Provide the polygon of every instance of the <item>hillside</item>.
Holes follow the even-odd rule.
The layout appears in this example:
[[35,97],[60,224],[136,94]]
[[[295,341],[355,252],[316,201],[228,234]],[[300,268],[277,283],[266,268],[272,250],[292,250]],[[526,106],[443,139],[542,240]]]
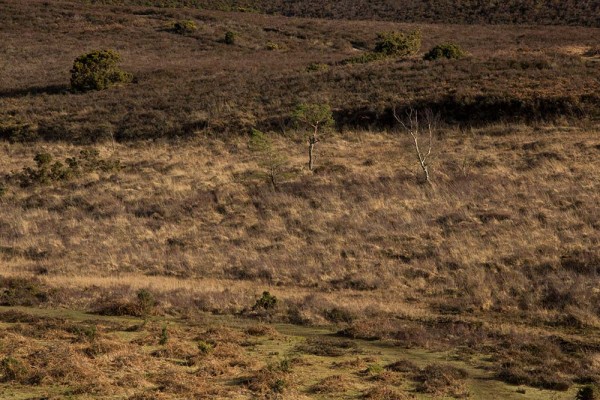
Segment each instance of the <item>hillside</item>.
[[261,2],[118,0],[88,1],[0,0],[0,398],[26,400],[353,399],[390,400],[447,398],[465,399],[588,400],[600,396],[600,59],[597,2],[548,2],[514,3],[426,1],[328,2],[273,1]]
[[[175,9],[154,9],[130,7],[79,6],[75,3],[6,1],[0,4],[4,47],[0,93],[0,137],[16,140],[43,139],[88,142],[113,136],[120,140],[163,137],[190,137],[204,130],[222,133],[245,134],[252,127],[283,132],[289,129],[289,116],[299,101],[329,102],[335,111],[338,128],[389,128],[392,124],[391,107],[433,108],[448,122],[472,125],[499,122],[595,118],[599,109],[598,56],[586,55],[597,43],[599,28],[440,25],[295,19],[251,14]],[[121,53],[124,68],[137,78],[133,85],[99,93],[74,94],[68,91],[69,71],[76,56],[95,48],[114,48]],[[424,41],[418,56],[363,64],[339,65],[343,61],[369,52],[375,45],[377,33],[421,28]],[[435,44],[455,41],[470,54],[462,60],[424,62],[421,56]],[[175,20],[194,19],[200,28],[190,35],[176,35],[168,30]],[[236,32],[236,44],[230,47],[222,42],[226,31]],[[311,64],[325,66],[311,72],[308,68]]]
[[426,1],[406,0],[349,0],[335,1],[313,0],[246,0],[242,1],[220,0],[92,0],[91,4],[131,5],[169,7],[189,7],[194,8],[267,13],[295,17],[364,20],[382,20],[398,22],[438,23],[461,24],[507,24],[600,26],[600,5],[594,0],[579,1],[571,0],[566,1],[552,0],[514,0],[504,1],[484,0],[472,1],[430,0]]

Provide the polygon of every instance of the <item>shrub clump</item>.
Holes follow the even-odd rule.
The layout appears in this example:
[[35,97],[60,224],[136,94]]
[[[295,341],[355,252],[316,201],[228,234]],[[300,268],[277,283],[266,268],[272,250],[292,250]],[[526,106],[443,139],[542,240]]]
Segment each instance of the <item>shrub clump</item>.
[[154,294],[149,289],[141,289],[136,292],[136,300],[107,298],[102,301],[96,312],[101,315],[120,316],[131,316],[140,317],[145,319],[157,312],[157,307],[158,303]]
[[421,30],[415,30],[407,33],[399,32],[387,32],[379,33],[377,42],[375,48],[375,52],[389,56],[400,57],[414,55],[420,50],[422,38]]
[[15,277],[0,277],[0,305],[5,306],[35,306],[47,301],[49,297],[48,289],[37,279],[30,279]]
[[432,364],[424,368],[415,378],[418,383],[415,391],[422,393],[426,393],[440,395],[449,395],[456,398],[468,397],[469,393],[467,389],[465,379],[469,376],[465,370],[448,365]]
[[182,21],[177,21],[173,23],[171,30],[174,33],[182,35],[187,35],[192,33],[196,31],[198,28],[197,24],[192,20],[180,20]]
[[452,43],[447,43],[445,44],[440,44],[435,46],[427,52],[424,56],[425,60],[431,61],[443,58],[450,59],[459,59],[465,56],[466,52],[462,48],[456,44]]
[[406,57],[418,53],[421,47],[422,35],[419,29],[407,33],[401,32],[385,32],[377,34],[377,41],[373,52],[369,52],[343,61],[342,64],[361,64],[368,63],[393,57]]
[[326,71],[329,69],[329,65],[324,63],[316,63],[316,62],[308,65],[306,69],[307,72],[313,72]]
[[71,72],[71,87],[73,91],[82,92],[106,89],[117,84],[131,82],[134,76],[118,68],[118,64],[121,60],[120,54],[113,50],[96,50],[80,56],[75,59]]
[[271,295],[269,291],[264,291],[262,295],[256,302],[252,308],[254,310],[264,310],[266,311],[274,309],[277,303],[277,298],[273,295]]
[[14,178],[19,182],[22,187],[27,187],[35,185],[46,185],[53,182],[64,181],[83,174],[95,171],[110,172],[119,170],[121,166],[119,160],[110,160],[100,159],[98,150],[92,149],[83,149],[77,157],[66,158],[64,163],[60,161],[53,161],[52,155],[48,153],[39,153],[35,155],[33,159],[36,163],[36,167],[25,167],[21,172],[14,175]]
[[21,361],[16,359],[12,357],[4,357],[0,362],[0,382],[10,382],[14,381],[19,382],[26,380],[27,375],[28,371],[25,365]]

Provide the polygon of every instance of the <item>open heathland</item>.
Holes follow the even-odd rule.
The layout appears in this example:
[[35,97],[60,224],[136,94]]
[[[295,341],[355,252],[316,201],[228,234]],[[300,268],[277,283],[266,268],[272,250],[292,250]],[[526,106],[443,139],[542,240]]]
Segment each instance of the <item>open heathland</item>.
[[595,399],[600,385],[600,61],[597,2],[427,2],[383,0],[375,2],[259,1],[38,1],[0,0],[0,399],[419,399],[442,398],[505,399]]

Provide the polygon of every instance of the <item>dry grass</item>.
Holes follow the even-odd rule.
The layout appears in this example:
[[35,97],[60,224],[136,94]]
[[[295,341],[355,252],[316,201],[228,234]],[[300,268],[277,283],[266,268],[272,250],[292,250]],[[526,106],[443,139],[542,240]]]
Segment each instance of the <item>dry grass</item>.
[[[271,319],[304,324],[338,324],[344,337],[383,340],[401,348],[445,350],[467,346],[489,356],[494,376],[507,382],[556,389],[599,379],[598,363],[593,361],[600,344],[597,283],[598,237],[597,155],[599,147],[594,128],[508,125],[466,132],[441,130],[434,143],[433,188],[417,183],[418,169],[408,139],[401,134],[350,133],[330,136],[319,145],[316,173],[303,172],[304,144],[275,136],[277,145],[302,172],[274,190],[262,182],[240,178],[257,167],[244,139],[210,140],[201,143],[137,145],[98,146],[101,153],[120,159],[124,169],[115,173],[97,172],[47,186],[21,187],[8,181],[0,224],[5,232],[1,255],[4,275],[26,280],[3,280],[2,302],[31,298],[38,304],[98,310],[101,304],[136,304],[139,289],[146,289],[157,299],[155,313],[194,316],[200,311],[253,315],[251,308],[265,289],[279,299]],[[257,326],[238,336],[223,330],[187,335],[192,344],[171,343],[148,354],[153,363],[174,361],[196,366],[198,377],[220,376],[231,371],[241,374],[254,363],[241,355],[246,336],[277,338],[268,328]],[[79,151],[79,146],[41,143],[35,146],[8,145],[3,148],[2,169],[16,171],[32,163],[33,154],[43,149],[63,158]],[[354,344],[347,339],[315,338],[295,346],[295,350],[319,357],[354,357]],[[295,396],[294,384],[284,389],[283,377],[262,371],[251,386],[261,395],[282,390]],[[101,335],[98,344],[79,343],[84,354],[103,357],[110,345]],[[389,372],[364,377],[387,383],[396,382],[399,366],[389,366]],[[161,326],[156,326],[150,335],[138,339],[140,344],[157,347]],[[13,357],[28,366],[21,381],[33,380],[38,366],[26,363],[27,355]],[[89,366],[83,362],[71,368],[83,374]],[[357,373],[375,363],[368,360],[355,368]],[[208,344],[210,350],[201,353],[197,340]],[[190,387],[167,387],[166,391],[188,391]],[[451,387],[448,391],[460,397],[462,387]],[[98,385],[115,385],[107,377]],[[217,345],[225,334],[229,345]],[[14,341],[27,332],[13,332]],[[151,380],[162,386],[160,374]],[[52,378],[61,383],[60,370]],[[422,390],[433,390],[433,382]]]

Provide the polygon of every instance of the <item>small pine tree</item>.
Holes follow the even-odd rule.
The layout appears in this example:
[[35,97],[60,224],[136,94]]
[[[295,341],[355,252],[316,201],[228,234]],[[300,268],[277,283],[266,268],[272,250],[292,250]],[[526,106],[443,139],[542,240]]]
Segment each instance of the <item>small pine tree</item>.
[[166,324],[162,328],[160,337],[159,342],[160,345],[165,345],[168,343],[169,337],[169,335]]
[[320,135],[334,124],[333,114],[329,105],[325,104],[300,104],[293,113],[292,118],[296,124],[311,128],[310,132],[307,139],[308,143],[308,154],[309,158],[308,163],[309,170],[312,171],[314,166],[314,147],[320,140]]
[[138,304],[139,310],[139,314],[144,317],[149,316],[153,311],[156,305],[156,301],[154,296],[152,292],[147,289],[141,289],[136,293]]
[[130,82],[132,79],[132,75],[121,70],[117,65],[120,61],[121,57],[116,51],[110,50],[97,50],[80,56],[75,59],[71,72],[71,86],[72,90],[82,92],[93,90],[103,90],[120,83]]
[[249,145],[250,150],[257,156],[257,161],[260,167],[264,169],[261,175],[271,184],[274,189],[277,189],[279,184],[290,176],[289,163],[287,158],[276,149],[271,139],[264,133],[256,129],[252,129]]

